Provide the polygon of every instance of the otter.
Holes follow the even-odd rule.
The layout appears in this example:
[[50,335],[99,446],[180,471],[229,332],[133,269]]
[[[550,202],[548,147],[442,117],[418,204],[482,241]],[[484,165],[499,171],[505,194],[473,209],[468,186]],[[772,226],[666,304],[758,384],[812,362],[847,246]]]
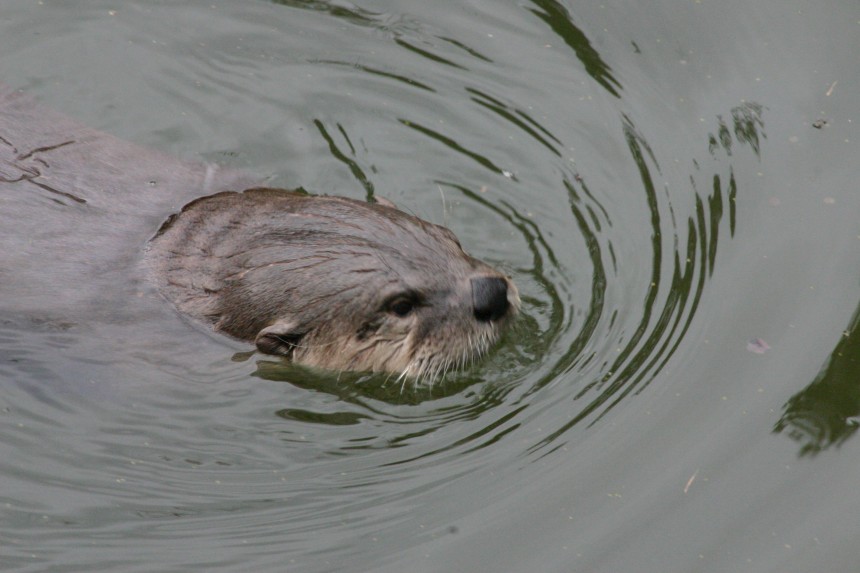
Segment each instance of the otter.
[[150,243],[146,256],[161,292],[183,313],[212,325],[217,331],[251,342],[263,353],[283,356],[298,364],[331,370],[395,373],[401,378],[432,383],[452,368],[462,367],[486,353],[518,310],[519,298],[512,279],[467,254],[452,231],[401,211],[387,202],[369,203],[342,197],[309,195],[282,189],[255,188],[239,192],[224,192],[194,200],[164,223]]
[[261,188],[262,178],[241,171],[182,160],[126,142],[38,105],[22,93],[0,86],[0,317],[24,328],[41,325],[87,326],[88,337],[101,328],[113,331],[164,317],[161,308],[165,297],[183,314],[211,325],[218,332],[255,343],[260,352],[284,356],[295,363],[335,370],[389,372],[405,379],[432,381],[485,353],[516,314],[520,301],[511,279],[465,253],[453,233],[385,204]]

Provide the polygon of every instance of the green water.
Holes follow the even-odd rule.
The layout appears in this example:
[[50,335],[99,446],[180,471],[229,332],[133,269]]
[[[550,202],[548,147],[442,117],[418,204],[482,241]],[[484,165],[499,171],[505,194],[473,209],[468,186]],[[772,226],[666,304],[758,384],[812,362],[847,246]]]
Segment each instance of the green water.
[[[121,295],[85,316],[55,292],[48,320],[0,289],[0,566],[5,571],[380,571],[845,572],[857,570],[858,367],[857,310],[860,293],[860,196],[857,179],[860,150],[860,8],[854,2],[613,2],[499,1],[64,2],[8,0],[0,13],[0,81],[81,122],[141,146],[248,171],[272,184],[361,198],[373,193],[456,232],[468,252],[512,274],[524,299],[521,319],[488,360],[436,391],[409,396],[357,387],[348,379],[297,371],[180,320],[166,307],[132,323]],[[30,238],[26,230],[1,248],[7,253]],[[116,293],[129,290],[119,272]]]

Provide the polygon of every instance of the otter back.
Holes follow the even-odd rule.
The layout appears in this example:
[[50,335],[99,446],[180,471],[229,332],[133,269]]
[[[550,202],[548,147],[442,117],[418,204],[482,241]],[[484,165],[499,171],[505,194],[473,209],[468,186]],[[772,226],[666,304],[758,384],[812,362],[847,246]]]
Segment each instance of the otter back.
[[194,198],[227,189],[253,186],[259,178],[209,165],[187,162],[119,139],[83,125],[38,104],[25,95],[0,85],[0,313],[6,319],[16,316],[75,323],[90,322],[98,316],[110,321],[131,312],[128,297],[136,294],[135,280],[146,243],[167,215]]

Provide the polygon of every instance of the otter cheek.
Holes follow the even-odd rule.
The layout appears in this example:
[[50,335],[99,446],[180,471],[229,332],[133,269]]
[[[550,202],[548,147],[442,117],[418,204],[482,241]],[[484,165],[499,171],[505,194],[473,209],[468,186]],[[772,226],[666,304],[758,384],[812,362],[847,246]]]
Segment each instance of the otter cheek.
[[288,321],[279,321],[261,330],[255,338],[255,344],[258,350],[266,354],[279,355],[291,358],[295,349],[299,344],[305,333],[297,330],[296,325]]

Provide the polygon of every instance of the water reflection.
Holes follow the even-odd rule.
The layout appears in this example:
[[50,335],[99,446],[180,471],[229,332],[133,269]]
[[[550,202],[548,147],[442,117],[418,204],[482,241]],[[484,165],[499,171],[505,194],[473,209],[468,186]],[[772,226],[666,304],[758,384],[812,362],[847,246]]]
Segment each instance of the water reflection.
[[320,59],[318,60],[311,60],[311,63],[342,66],[352,68],[365,73],[382,78],[394,80],[405,84],[411,87],[415,87],[430,92],[437,92],[434,88],[419,81],[400,74],[397,74],[370,66],[352,62],[333,60],[326,60]]
[[[384,30],[393,36],[393,42],[400,47],[431,62],[447,66],[456,70],[467,71],[467,66],[434,52],[439,50],[435,40],[456,48],[458,53],[463,53],[482,62],[493,63],[492,59],[461,41],[442,35],[419,33],[420,25],[401,15],[393,15],[369,10],[347,2],[332,2],[324,0],[271,0],[272,3],[284,6],[328,13],[332,16],[343,20],[352,24]],[[401,76],[370,67],[359,66],[365,71],[383,76],[388,76],[401,81],[405,79]],[[432,89],[412,80],[405,80],[409,83],[414,83],[425,89]],[[416,38],[407,38],[412,34]]]
[[[581,177],[565,178],[564,183],[570,198],[571,213],[588,247],[592,265],[592,297],[583,325],[575,341],[559,363],[568,378],[590,376],[574,399],[585,402],[576,414],[531,449],[536,450],[553,442],[575,425],[586,420],[592,425],[626,397],[647,387],[662,370],[685,338],[705,293],[706,281],[714,272],[721,227],[727,224],[729,238],[735,234],[738,185],[732,169],[725,175],[718,173],[703,176],[711,185],[700,190],[699,164],[694,160],[689,190],[659,190],[655,180],[661,170],[654,152],[631,118],[624,115],[622,127],[631,158],[637,169],[649,219],[650,241],[639,248],[639,255],[650,258],[650,278],[641,288],[641,311],[633,313],[633,308],[619,307],[607,299],[607,282],[625,281],[626,265],[616,259],[612,245],[632,240],[623,230],[612,227],[612,217],[594,197]],[[731,130],[721,118],[717,118],[719,136],[709,135],[709,141],[718,140],[719,144],[709,148],[713,156],[723,149],[728,156],[734,144],[749,144],[758,155],[760,142],[764,137],[760,105],[745,104],[732,110]],[[631,328],[616,334],[616,320],[633,314]],[[684,212],[678,207],[689,202],[692,196],[692,209],[685,219],[678,217]],[[595,346],[593,338],[607,337],[607,344]],[[586,354],[582,351],[590,344],[593,350]]]
[[338,123],[336,127],[349,149],[349,154],[342,151],[337,144],[334,137],[331,135],[325,125],[319,120],[315,118],[314,123],[321,135],[328,145],[331,155],[337,160],[347,166],[354,177],[364,188],[366,193],[366,197],[368,201],[373,200],[374,194],[374,186],[372,182],[360,165],[358,161],[349,156],[356,156],[356,150],[343,126]]
[[[705,148],[721,167],[715,172],[705,173],[694,155],[689,158],[691,173],[663,172],[658,155],[632,114],[619,109],[619,134],[638,184],[629,202],[606,201],[618,192],[592,188],[588,173],[573,170],[562,136],[536,119],[533,107],[476,82],[465,72],[453,90],[435,84],[425,75],[419,83],[409,74],[383,67],[329,60],[328,65],[346,66],[382,82],[393,80],[435,100],[464,94],[479,118],[490,112],[501,132],[516,130],[534,144],[529,151],[545,159],[548,168],[559,174],[554,188],[564,194],[573,231],[560,243],[544,234],[541,222],[525,216],[500,193],[487,197],[468,182],[449,179],[433,181],[440,189],[453,191],[497,218],[520,238],[532,256],[531,265],[512,270],[515,278],[524,277],[541,292],[523,292],[523,315],[517,326],[516,342],[507,341],[486,369],[454,378],[451,384],[428,393],[403,395],[383,385],[363,384],[360,397],[338,385],[327,389],[343,399],[417,405],[426,400],[445,399],[481,380],[521,380],[529,370],[539,372],[514,402],[526,405],[530,397],[550,385],[564,380],[577,389],[572,397],[579,407],[534,447],[542,448],[581,422],[595,423],[631,394],[642,391],[659,375],[685,338],[705,294],[707,280],[714,272],[720,240],[735,235],[738,185],[730,160],[740,147],[749,147],[758,158],[764,138],[763,106],[747,101],[718,117]],[[354,24],[384,28],[394,44],[427,62],[462,71],[467,69],[445,45],[454,47],[487,64],[494,61],[449,38],[443,38],[401,17],[374,13],[351,5],[332,5],[325,2],[284,2],[288,6],[327,11]],[[622,83],[565,6],[554,0],[532,0],[527,9],[566,44],[591,78],[622,104]],[[461,158],[515,184],[524,183],[487,149],[452,122],[433,123],[417,109],[405,108],[392,119],[449,151],[453,162]],[[371,199],[374,191],[374,169],[359,165],[351,138],[342,125],[314,122],[334,158],[347,166]],[[554,254],[558,249],[571,250],[571,240],[582,255],[574,271],[565,268]],[[576,299],[579,307],[573,307],[572,281],[588,284],[589,295]],[[633,273],[644,263],[645,277],[633,279]],[[470,407],[489,408],[477,395]],[[512,387],[496,384],[503,396]],[[623,229],[614,225],[615,220],[626,221]],[[272,369],[257,374],[270,378]]]
[[363,9],[353,4],[345,3],[335,3],[324,0],[269,0],[274,4],[285,6],[330,13],[331,15],[345,20],[357,25],[370,26],[381,26],[380,14]]
[[719,127],[716,134],[712,134],[709,138],[709,148],[712,154],[719,148],[725,150],[726,154],[731,156],[733,143],[732,132],[736,141],[750,146],[758,157],[760,154],[761,139],[766,137],[763,131],[763,122],[762,118],[763,106],[754,102],[748,102],[732,109],[731,114],[732,118],[731,129],[722,116],[718,116]]
[[473,102],[495,113],[529,135],[557,156],[562,156],[557,147],[562,145],[561,141],[557,138],[547,129],[541,125],[526,112],[503,102],[476,88],[467,87],[466,91],[472,95]]
[[548,24],[552,30],[556,34],[572,49],[591,77],[614,96],[620,97],[619,91],[622,86],[613,75],[611,69],[592,45],[589,39],[580,28],[575,25],[567,9],[556,0],[531,0],[538,9],[529,9],[532,13]]
[[[544,387],[563,379],[580,387],[572,399],[581,406],[531,449],[541,449],[584,420],[593,425],[629,395],[643,390],[658,376],[684,340],[705,294],[707,279],[714,273],[720,238],[731,238],[735,232],[738,183],[730,164],[723,173],[703,173],[694,159],[688,185],[675,189],[656,183],[664,176],[654,150],[629,116],[621,115],[621,132],[640,184],[637,191],[645,208],[636,214],[647,222],[634,233],[612,224],[624,204],[605,205],[601,193],[591,188],[586,178],[566,165],[561,169],[559,188],[565,191],[570,214],[590,265],[577,269],[578,278],[587,277],[590,290],[588,302],[577,318],[565,298],[570,285],[553,277],[565,277],[555,251],[562,247],[544,234],[540,224],[497,195],[487,195],[458,181],[434,180],[441,189],[450,190],[483,209],[516,233],[531,253],[531,265],[514,270],[515,277],[526,277],[541,290],[538,296],[524,292],[523,313],[516,328],[516,341],[506,339],[490,363],[450,379],[445,385],[409,393],[379,377],[358,378],[297,375],[296,369],[268,361],[259,361],[256,375],[335,395],[345,407],[359,406],[376,420],[392,420],[383,405],[413,406],[457,396],[454,412],[480,414],[502,403],[511,386],[490,385],[473,392],[470,387],[485,380],[522,379],[521,372],[540,367],[541,374],[515,401],[519,407]],[[746,103],[730,111],[731,125],[718,116],[716,130],[708,138],[710,155],[729,155],[740,145],[749,145],[758,155],[764,136],[760,105]],[[532,137],[541,147],[556,156],[563,146],[557,137],[512,105],[490,97],[479,90],[468,90],[474,103],[491,110]],[[334,157],[350,166],[352,173],[371,195],[373,188],[370,178],[349,156],[356,153],[341,125],[330,131],[319,121],[315,124],[328,143]],[[278,414],[296,420],[341,425],[345,419],[357,424],[364,420],[352,412],[325,413],[286,409]],[[465,150],[446,135],[402,122],[498,174],[501,170],[476,151]],[[647,261],[648,274],[645,283],[629,285],[628,260],[619,260],[618,246],[627,243],[623,251]],[[608,296],[608,285],[614,281],[638,290],[639,306]],[[405,416],[418,416],[434,428],[452,412],[438,417],[434,406],[426,406]],[[572,333],[572,342],[559,354],[552,346]],[[331,133],[339,132],[350,151],[340,151]],[[649,240],[637,240],[644,232]]]
[[784,407],[784,413],[774,427],[774,433],[785,433],[800,445],[799,456],[811,456],[832,447],[838,447],[854,434],[858,428],[860,412],[860,319],[860,306],[855,311],[847,329],[819,373],[809,386],[788,400]]
[[494,173],[502,175],[510,175],[508,171],[504,170],[493,163],[490,159],[478,152],[465,147],[452,138],[447,136],[440,132],[407,119],[402,118],[398,120],[404,125],[421,133],[455,151],[473,160],[482,166]]
[[[768,446],[746,435],[755,424],[721,426],[721,410],[739,416],[731,399],[704,420],[693,419],[721,390],[680,384],[700,361],[700,335],[727,326],[713,280],[734,288],[739,233],[735,198],[754,195],[747,175],[766,142],[761,105],[716,102],[730,93],[774,94],[780,58],[760,58],[762,40],[789,37],[795,28],[758,28],[766,12],[739,19],[662,18],[659,6],[626,15],[561,0],[527,0],[521,3],[451,3],[445,11],[417,2],[357,2],[281,0],[282,10],[252,2],[230,11],[184,4],[171,27],[158,17],[129,36],[127,46],[149,57],[142,69],[179,79],[167,94],[205,121],[187,120],[192,139],[176,139],[187,154],[209,134],[218,150],[260,140],[277,158],[247,156],[312,191],[367,195],[403,192],[402,207],[438,215],[438,185],[454,210],[441,209],[475,255],[504,265],[522,287],[523,312],[507,339],[478,367],[424,393],[408,393],[378,377],[320,375],[253,353],[246,362],[222,364],[233,345],[195,332],[164,309],[149,325],[106,327],[107,312],[68,335],[69,348],[43,344],[52,334],[16,318],[0,322],[0,376],[16,382],[5,384],[3,479],[8,501],[4,562],[33,570],[72,562],[80,568],[172,569],[194,560],[210,570],[330,570],[345,562],[354,570],[405,569],[467,570],[535,562],[578,564],[580,570],[630,570],[626,563],[645,562],[729,562],[723,546],[696,543],[711,536],[759,565],[804,560],[803,529],[791,527],[804,511],[748,511],[744,499],[771,508],[774,498],[802,499],[782,486],[804,475],[768,480],[781,452],[761,465],[757,451]],[[812,455],[854,436],[860,402],[856,382],[858,310],[819,376],[788,403],[774,430],[798,441],[772,438]],[[103,72],[141,66],[64,68],[62,59],[47,68],[7,50],[10,67],[32,71],[25,82],[47,94],[62,77],[83,76],[94,86],[135,86],[135,78]],[[650,52],[655,36],[671,32],[683,37],[678,48],[725,47],[725,54],[677,67],[672,49]],[[50,385],[71,379],[118,386],[110,401],[58,394]],[[770,103],[790,120],[812,100],[802,91]],[[157,135],[120,112],[105,124],[147,140]],[[688,496],[681,488],[699,460],[723,460],[721,475],[705,470]],[[842,68],[823,66],[813,75],[799,48],[791,54],[800,79],[826,76]],[[51,55],[57,35],[44,33],[27,44],[26,54]],[[68,40],[99,36],[99,26],[60,24]],[[175,108],[166,105],[151,129],[181,130]],[[698,42],[697,33],[714,28],[732,36],[729,42]],[[669,548],[652,544],[655,527],[667,537],[689,530]],[[499,553],[500,541],[519,537],[525,550]],[[118,14],[110,32],[147,21]],[[732,506],[720,507],[726,492],[746,483]],[[629,37],[642,38],[643,56],[630,53]],[[761,552],[752,539],[759,528],[769,531]],[[98,110],[101,103],[70,99],[70,105]],[[705,445],[694,430],[718,429]],[[666,405],[680,406],[669,419],[657,419]],[[689,106],[670,109],[679,95],[690,95]],[[223,137],[233,122],[254,126]],[[124,109],[153,99],[145,92]],[[163,322],[171,329],[147,343]],[[605,23],[599,43],[589,31]],[[750,71],[766,79],[753,85]]]
[[293,364],[286,360],[276,359],[261,359],[256,361],[256,369],[251,375],[265,380],[277,382],[286,382],[299,388],[329,394],[346,404],[358,404],[367,405],[369,401],[399,405],[416,405],[428,400],[436,400],[454,395],[481,380],[477,372],[467,371],[458,376],[453,375],[446,378],[445,383],[423,386],[406,385],[396,380],[397,375],[348,372],[333,373],[322,370],[316,370]]
[[[619,139],[624,143],[637,184],[630,202],[606,201],[618,192],[592,188],[587,172],[573,170],[562,135],[535,119],[541,115],[497,89],[479,85],[466,73],[452,89],[444,90],[426,75],[419,82],[397,69],[327,60],[327,65],[348,66],[381,82],[394,80],[436,100],[465,94],[478,118],[490,112],[498,130],[524,133],[532,148],[558,176],[554,189],[564,194],[573,231],[561,243],[543,233],[541,221],[523,215],[502,193],[485,196],[470,183],[454,179],[434,180],[439,189],[452,191],[497,218],[515,233],[531,254],[531,265],[512,270],[515,278],[524,277],[541,292],[523,292],[523,309],[515,342],[507,341],[485,371],[467,373],[442,389],[407,396],[384,385],[364,384],[360,399],[396,404],[420,404],[426,400],[445,399],[481,380],[522,380],[528,371],[539,372],[515,400],[519,405],[549,385],[565,380],[577,389],[572,398],[580,406],[534,447],[548,444],[581,422],[595,423],[631,394],[642,391],[659,375],[685,338],[705,294],[707,280],[714,272],[720,241],[735,235],[738,183],[731,165],[732,154],[748,146],[758,158],[764,138],[763,106],[747,101],[718,117],[705,148],[720,166],[716,172],[705,172],[694,155],[689,157],[690,173],[663,172],[658,155],[632,114],[619,109]],[[354,24],[385,28],[394,44],[432,64],[467,70],[445,46],[453,46],[488,64],[494,61],[458,42],[426,31],[417,23],[345,5],[333,6],[324,2],[283,2],[287,5],[327,11]],[[432,123],[419,108],[405,108],[391,118],[449,152],[453,162],[461,158],[515,184],[523,183],[496,156],[453,122]],[[532,0],[528,11],[547,25],[570,49],[592,79],[621,103],[622,83],[582,29],[576,25],[568,9],[555,0]],[[334,158],[347,166],[371,199],[374,191],[374,169],[359,165],[351,138],[341,123],[329,124],[314,122]],[[554,252],[571,249],[571,240],[582,255],[574,272],[562,266]],[[580,308],[572,307],[572,280],[589,285]],[[327,389],[347,401],[359,398],[338,385]],[[644,262],[647,273],[644,279],[632,278],[632,269]],[[471,406],[490,407],[479,395]],[[614,226],[615,219],[626,221],[624,228]],[[625,298],[617,290],[636,293]],[[271,377],[272,369],[257,375]]]

